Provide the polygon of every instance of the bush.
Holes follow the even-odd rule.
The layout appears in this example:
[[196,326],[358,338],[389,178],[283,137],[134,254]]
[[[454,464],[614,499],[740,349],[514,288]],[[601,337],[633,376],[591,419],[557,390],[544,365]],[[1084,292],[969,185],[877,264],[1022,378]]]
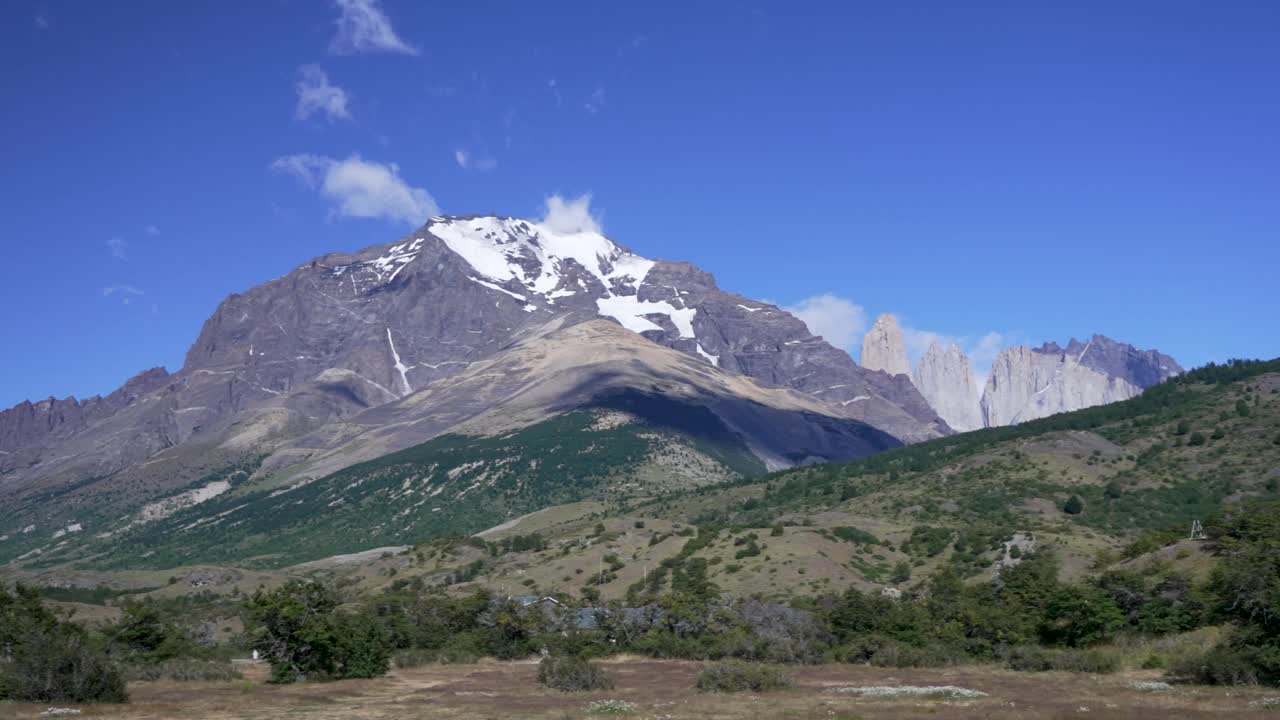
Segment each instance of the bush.
[[18,584],[12,594],[0,584],[0,699],[33,702],[127,702],[125,680],[114,664],[91,644],[83,628],[59,617],[42,604],[37,591]]
[[254,645],[271,665],[273,682],[291,682],[301,679],[363,678],[380,676],[386,672],[392,647],[381,626],[369,617],[338,612],[338,596],[333,590],[313,582],[293,581],[271,592],[258,591],[246,605]]
[[1057,671],[1104,674],[1117,672],[1121,666],[1117,655],[1094,650],[1060,650],[1035,646],[1018,646],[1004,651],[1003,658],[1008,668],[1015,670],[1034,672]]
[[614,685],[612,678],[598,665],[580,656],[547,656],[539,663],[538,682],[546,687],[569,692],[613,689]]
[[129,680],[141,680],[152,681],[159,680],[190,681],[229,681],[242,678],[242,674],[230,665],[224,662],[186,658],[180,658],[153,664],[126,666],[125,672]]
[[696,684],[697,689],[706,692],[732,692],[745,691],[762,692],[787,688],[791,686],[791,680],[776,666],[735,661],[725,661],[710,664],[699,673]]
[[928,645],[924,647],[917,647],[895,642],[888,642],[872,653],[869,659],[870,664],[877,667],[916,668],[944,667],[962,664],[970,660],[967,654],[962,651],[940,645]]
[[66,623],[47,627],[35,627],[19,631],[19,641],[14,647],[11,661],[0,663],[0,699],[45,703],[50,702],[86,703],[90,702],[122,703],[128,701],[125,679],[117,668],[100,652],[93,648],[81,629]]
[[1065,503],[1062,511],[1068,514],[1075,515],[1082,513],[1084,509],[1084,501],[1077,495],[1072,495]]
[[1250,659],[1241,650],[1225,645],[1218,645],[1202,653],[1186,657],[1174,663],[1169,672],[1170,678],[1178,681],[1209,685],[1250,685],[1258,683],[1258,675]]
[[1108,640],[1125,624],[1125,618],[1110,595],[1100,590],[1077,586],[1063,586],[1051,594],[1045,608],[1045,614],[1038,630],[1043,640],[1050,643],[1079,647],[1094,644]]

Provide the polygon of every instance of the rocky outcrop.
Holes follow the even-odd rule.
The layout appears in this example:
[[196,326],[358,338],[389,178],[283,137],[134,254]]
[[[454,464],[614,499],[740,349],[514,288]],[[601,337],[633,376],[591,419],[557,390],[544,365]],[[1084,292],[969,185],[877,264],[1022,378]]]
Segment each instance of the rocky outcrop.
[[977,383],[968,358],[958,345],[951,344],[944,348],[936,342],[931,344],[918,363],[913,376],[914,384],[937,413],[955,430],[963,432],[984,427],[984,422]]
[[864,368],[883,371],[892,376],[911,374],[902,333],[895,317],[890,314],[882,314],[876,320],[872,328],[864,337],[860,359],[860,363]]
[[990,427],[1014,424],[1055,414],[1118,401],[1136,396],[1143,389],[1122,378],[1107,375],[1083,364],[1078,356],[1064,351],[1056,353],[1022,347],[1010,347],[1001,351],[993,364],[983,395],[981,405],[986,426]]
[[1105,375],[1120,378],[1133,385],[1144,388],[1157,384],[1184,372],[1183,368],[1171,357],[1156,350],[1142,350],[1126,343],[1120,343],[1100,334],[1096,334],[1084,342],[1072,338],[1065,349],[1054,343],[1047,343],[1036,351],[1053,355],[1062,353],[1076,358],[1078,362]]

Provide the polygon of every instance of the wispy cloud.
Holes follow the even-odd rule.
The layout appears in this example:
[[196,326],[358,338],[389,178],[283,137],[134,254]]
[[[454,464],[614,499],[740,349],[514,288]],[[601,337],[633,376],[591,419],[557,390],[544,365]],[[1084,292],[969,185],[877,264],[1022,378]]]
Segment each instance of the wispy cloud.
[[618,57],[622,57],[643,47],[647,41],[647,36],[640,34],[636,34],[628,41],[619,46],[617,52]]
[[847,351],[860,341],[867,328],[866,311],[862,306],[848,299],[828,293],[807,298],[783,309],[793,314],[805,323],[811,333],[822,337],[833,346]]
[[157,226],[153,225],[148,225],[145,229],[146,234],[150,236],[157,236],[161,233]]
[[106,241],[106,245],[114,258],[121,259],[126,259],[128,254],[128,243],[123,237],[113,237]]
[[556,232],[570,234],[585,232],[602,233],[602,216],[598,213],[593,213],[590,206],[591,200],[590,192],[576,198],[566,199],[558,194],[545,198],[545,210],[541,222]]
[[50,22],[47,15],[42,11],[35,16],[34,21],[35,27],[40,30],[47,30],[50,26]]
[[343,160],[312,154],[299,154],[277,158],[270,166],[273,171],[292,176],[310,188],[315,189],[334,204],[333,213],[343,217],[379,218],[417,225],[433,215],[439,214],[439,208],[427,190],[410,186],[400,175],[398,166],[393,163],[385,164],[367,161],[355,154]]
[[491,170],[497,167],[497,160],[484,149],[480,148],[475,150],[461,147],[454,150],[455,161],[460,168],[482,172]]
[[378,0],[335,0],[340,13],[336,22],[338,30],[330,45],[330,51],[339,54],[350,54],[370,52],[384,52],[417,55],[419,51],[398,36]]
[[606,106],[606,100],[605,89],[603,85],[597,85],[595,89],[584,103],[584,109],[591,115],[596,115]]
[[103,297],[119,299],[122,304],[127,305],[132,304],[133,300],[146,294],[142,290],[127,284],[119,284],[102,288],[101,293]]
[[558,82],[555,77],[552,77],[547,80],[547,85],[552,94],[557,107],[561,107],[563,104],[563,96],[559,88]]
[[340,87],[330,84],[328,76],[318,65],[309,64],[299,67],[299,80],[295,86],[298,99],[295,114],[297,119],[304,120],[316,114],[322,114],[330,121],[341,119],[351,120],[352,116],[348,108],[350,98],[347,92]]

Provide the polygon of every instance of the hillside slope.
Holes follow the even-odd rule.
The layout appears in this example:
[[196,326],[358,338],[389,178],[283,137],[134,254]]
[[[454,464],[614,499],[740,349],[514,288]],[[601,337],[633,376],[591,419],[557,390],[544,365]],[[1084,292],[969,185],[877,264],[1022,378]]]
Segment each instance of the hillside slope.
[[[662,589],[690,562],[699,563],[722,591],[781,598],[849,587],[910,587],[944,563],[955,563],[970,577],[986,576],[1030,550],[1052,548],[1061,558],[1068,577],[1144,554],[1186,536],[1194,519],[1206,520],[1223,507],[1251,497],[1280,497],[1280,361],[1203,368],[1156,387],[1131,400],[1013,426],[957,435],[849,462],[799,468],[751,480],[647,499],[623,500],[604,506],[553,508],[484,536],[490,541],[538,533],[549,549],[538,552],[515,552],[487,560],[471,581],[499,588],[520,584],[539,592],[600,590],[605,597],[621,597],[639,586]],[[455,558],[436,549],[423,564],[410,557],[386,559],[402,573],[439,583],[476,558],[462,552]],[[1193,542],[1157,555],[1202,576],[1207,562]],[[1079,513],[1066,511],[1072,496],[1082,500]],[[369,583],[388,582],[370,569]]]

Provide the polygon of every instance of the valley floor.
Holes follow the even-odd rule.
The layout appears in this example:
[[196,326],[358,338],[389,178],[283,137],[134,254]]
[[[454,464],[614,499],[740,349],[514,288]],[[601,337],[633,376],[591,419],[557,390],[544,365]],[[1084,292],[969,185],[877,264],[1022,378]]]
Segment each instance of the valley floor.
[[[285,686],[265,685],[265,667],[249,667],[243,680],[227,683],[144,682],[130,685],[131,705],[82,707],[82,717],[159,720],[178,718],[258,719],[283,718],[386,720],[404,718],[562,720],[598,717],[588,706],[592,701],[621,700],[635,705],[625,716],[649,720],[772,719],[1005,718],[1220,718],[1273,717],[1280,702],[1280,690],[1179,687],[1158,691],[1136,690],[1131,683],[1156,680],[1157,672],[1096,676],[1060,673],[1020,673],[984,667],[917,670],[841,665],[790,668],[796,687],[787,691],[762,694],[709,695],[692,689],[701,663],[642,659],[615,659],[604,663],[618,685],[612,692],[560,693],[537,685],[535,661],[428,666],[396,670],[385,678]],[[956,686],[989,693],[979,699],[863,698],[833,691],[844,686]],[[48,706],[0,704],[0,717],[39,718]]]

